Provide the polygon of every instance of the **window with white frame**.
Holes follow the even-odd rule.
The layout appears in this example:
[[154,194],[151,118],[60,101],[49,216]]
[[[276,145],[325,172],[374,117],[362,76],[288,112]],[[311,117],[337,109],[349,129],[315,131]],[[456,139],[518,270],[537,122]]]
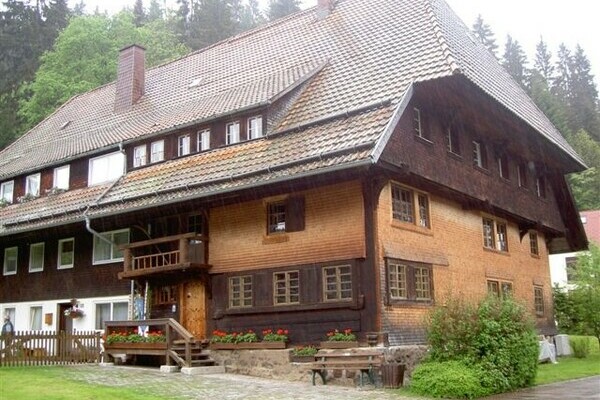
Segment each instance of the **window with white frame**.
[[508,252],[507,225],[505,222],[498,221],[492,218],[484,217],[482,218],[483,234],[483,243],[485,248],[497,250],[504,252]]
[[427,195],[392,183],[392,214],[394,219],[399,221],[411,223],[421,227],[430,228],[429,200]]
[[3,273],[5,275],[13,275],[17,273],[18,249],[18,247],[11,247],[4,250]]
[[519,163],[517,166],[517,172],[518,186],[522,188],[526,188],[528,184],[528,171],[527,164],[525,163]]
[[43,270],[44,264],[44,254],[45,244],[42,242],[40,243],[31,244],[29,248],[29,272],[38,272]]
[[447,128],[446,133],[446,143],[448,152],[458,155],[460,155],[460,151],[459,138],[458,131],[455,129]]
[[184,156],[190,154],[190,136],[191,135],[187,134],[186,135],[182,135],[178,137],[178,156]]
[[94,235],[93,252],[93,263],[97,264],[115,262],[123,260],[123,251],[119,249],[119,245],[129,244],[129,229],[123,229],[114,231],[101,233],[102,238]]
[[120,152],[116,152],[94,158],[89,160],[88,186],[114,181],[123,175],[124,171],[124,166],[125,156]]
[[352,299],[352,273],[350,265],[340,265],[342,266],[323,267],[323,299],[325,302],[336,301],[347,301]]
[[210,149],[210,130],[208,129],[204,129],[206,130],[201,130],[197,132],[197,150],[200,151],[205,151]]
[[107,321],[121,321],[128,320],[128,302],[115,302],[97,303],[95,309],[95,329],[100,330],[104,329],[104,323]]
[[164,140],[160,140],[151,143],[151,151],[150,162],[152,163],[159,162],[164,160]]
[[14,181],[6,181],[8,182],[3,182],[0,186],[0,200],[4,200],[8,203],[12,203],[13,201]]
[[58,167],[54,169],[53,180],[53,187],[55,188],[67,190],[69,189],[70,169],[70,165],[63,165],[65,166]]
[[245,276],[237,276],[229,278],[229,308],[244,308],[252,306],[253,293],[252,286],[252,276],[249,275]]
[[278,272],[273,274],[273,300],[275,305],[299,304],[300,300],[300,282],[299,271],[287,271],[285,272]]
[[539,198],[545,198],[546,196],[546,184],[545,180],[543,176],[538,176],[536,180],[536,193]]
[[237,122],[232,122],[227,124],[226,127],[226,144],[228,145],[238,143],[240,140],[240,127],[239,122],[235,121]]
[[71,268],[74,266],[74,238],[69,238],[65,239],[58,240],[58,256],[57,265],[58,269],[62,269]]
[[500,177],[507,180],[510,179],[509,164],[508,157],[506,154],[502,154],[497,157],[498,167],[498,169]]
[[259,138],[263,136],[263,131],[262,116],[258,116],[252,117],[248,119],[247,123],[248,127],[248,135],[249,139],[254,139]]
[[144,143],[144,145],[137,146],[134,148],[133,155],[133,167],[135,168],[143,166],[147,164],[147,147]]
[[485,149],[484,145],[480,141],[474,140],[473,142],[472,140],[473,148],[473,165],[480,168],[487,168]]
[[40,306],[32,306],[34,307],[30,307],[30,320],[29,329],[32,330],[41,330],[42,328],[42,307]]
[[33,174],[26,177],[26,183],[25,194],[28,195],[35,196],[39,196],[40,192],[40,185],[41,175],[42,174],[38,173],[37,174]]

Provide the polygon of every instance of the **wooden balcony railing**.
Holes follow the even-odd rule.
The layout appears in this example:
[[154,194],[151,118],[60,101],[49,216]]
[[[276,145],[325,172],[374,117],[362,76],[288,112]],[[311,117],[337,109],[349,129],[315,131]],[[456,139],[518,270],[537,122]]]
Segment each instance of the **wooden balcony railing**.
[[119,278],[132,278],[155,274],[166,273],[186,269],[205,269],[210,267],[207,263],[208,243],[206,237],[195,233],[183,234],[136,242],[121,246],[124,254],[124,271],[119,274]]

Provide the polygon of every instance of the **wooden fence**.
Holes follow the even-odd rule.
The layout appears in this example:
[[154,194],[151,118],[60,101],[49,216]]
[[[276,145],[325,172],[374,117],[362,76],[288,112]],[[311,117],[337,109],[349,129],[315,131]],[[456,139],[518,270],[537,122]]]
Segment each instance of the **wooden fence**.
[[94,363],[99,362],[101,349],[100,344],[100,333],[94,331],[88,332],[63,332],[41,331],[17,331],[14,335],[2,336],[0,342],[0,366],[19,366]]

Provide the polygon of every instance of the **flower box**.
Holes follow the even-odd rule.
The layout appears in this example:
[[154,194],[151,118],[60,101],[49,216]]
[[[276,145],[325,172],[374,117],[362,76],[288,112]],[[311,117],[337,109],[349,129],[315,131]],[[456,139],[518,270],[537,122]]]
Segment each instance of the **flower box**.
[[151,343],[145,342],[119,342],[117,343],[113,343],[109,345],[108,344],[104,344],[105,350],[126,349],[137,349],[158,350],[166,350],[167,346],[167,342],[155,342]]
[[210,343],[209,347],[213,350],[230,350],[253,349],[286,349],[286,342],[253,342],[231,343],[220,343]]
[[323,341],[325,342],[320,342],[320,348],[331,349],[341,349],[358,347],[358,342],[356,341]]

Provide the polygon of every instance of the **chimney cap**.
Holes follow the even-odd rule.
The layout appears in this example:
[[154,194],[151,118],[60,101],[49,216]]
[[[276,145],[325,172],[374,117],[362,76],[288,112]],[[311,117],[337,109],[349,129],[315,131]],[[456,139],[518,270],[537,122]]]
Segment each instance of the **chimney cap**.
[[145,51],[146,49],[145,47],[135,43],[126,46],[120,49],[119,52],[122,52],[130,48],[135,47],[139,48],[140,49]]

